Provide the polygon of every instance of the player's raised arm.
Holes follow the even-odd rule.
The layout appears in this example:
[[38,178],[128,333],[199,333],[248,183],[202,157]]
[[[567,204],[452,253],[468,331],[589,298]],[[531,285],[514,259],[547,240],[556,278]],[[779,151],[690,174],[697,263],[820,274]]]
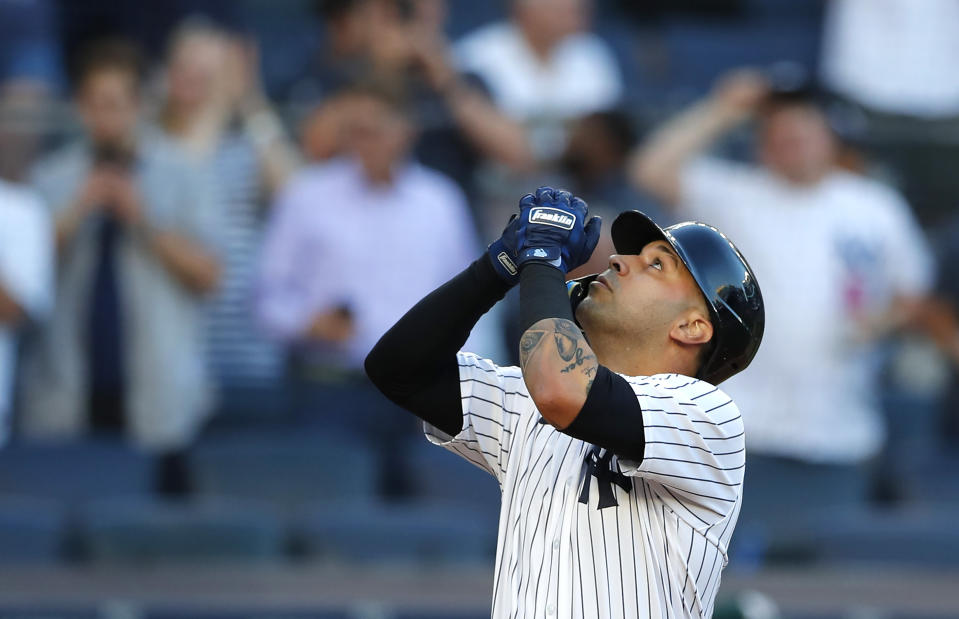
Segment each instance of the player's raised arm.
[[542,417],[559,429],[565,429],[583,408],[598,368],[598,363],[595,355],[575,323],[566,290],[565,274],[588,260],[596,245],[600,229],[600,220],[596,217],[586,223],[587,205],[565,191],[542,187],[536,193],[525,196],[520,203],[521,211],[515,235],[509,239],[514,246],[521,279],[521,328],[520,359],[524,381]]
[[425,297],[411,309],[379,340],[365,360],[365,369],[372,382],[390,399],[453,437],[461,431],[463,422],[457,353],[466,341],[475,323],[518,282],[520,276],[501,239],[489,246],[486,252],[463,271]]
[[[520,309],[523,332],[520,344],[520,356],[524,381],[537,409],[544,419],[564,433],[638,462],[642,461],[644,452],[643,414],[635,394],[625,380],[604,366],[575,321],[564,274],[586,262],[596,245],[600,224],[596,217],[584,224],[588,211],[585,203],[566,192],[545,187],[521,200],[520,230],[516,237],[515,252],[521,273]],[[629,343],[625,342],[624,350],[629,350]],[[583,279],[594,280],[596,275]]]

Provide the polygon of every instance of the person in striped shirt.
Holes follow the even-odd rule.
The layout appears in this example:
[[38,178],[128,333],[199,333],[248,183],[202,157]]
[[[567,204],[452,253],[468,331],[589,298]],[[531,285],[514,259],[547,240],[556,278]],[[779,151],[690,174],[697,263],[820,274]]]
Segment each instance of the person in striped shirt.
[[[716,384],[747,367],[761,342],[764,320],[761,291],[747,262],[726,237],[706,224],[688,222],[662,229],[637,210],[620,213],[611,229],[616,250],[606,271],[567,284],[565,274],[588,260],[599,238],[599,219],[587,220],[586,203],[564,191],[544,187],[520,200],[520,209],[484,256],[414,306],[377,344],[366,359],[367,374],[388,397],[424,420],[426,437],[485,469],[499,481],[502,495],[492,606],[492,617],[710,617],[741,502],[745,456],[743,423],[736,405]],[[475,321],[518,283],[520,287],[520,367],[502,367],[460,349]]]

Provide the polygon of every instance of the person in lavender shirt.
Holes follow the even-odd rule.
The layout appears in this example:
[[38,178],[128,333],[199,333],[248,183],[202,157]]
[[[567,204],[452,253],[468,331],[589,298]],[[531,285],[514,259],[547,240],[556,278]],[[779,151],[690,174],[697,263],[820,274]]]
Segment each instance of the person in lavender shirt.
[[[374,84],[350,87],[341,96],[349,99],[346,133],[347,155],[302,169],[281,192],[273,208],[261,256],[257,305],[258,318],[267,331],[287,345],[297,409],[326,425],[368,436],[399,431],[415,432],[414,424],[396,429],[397,419],[403,419],[369,384],[362,370],[362,361],[375,343],[409,306],[469,262],[479,245],[464,195],[453,181],[409,158],[416,130],[402,103],[388,91]],[[496,333],[488,330],[474,343],[491,354]],[[410,242],[427,234],[428,242]]]

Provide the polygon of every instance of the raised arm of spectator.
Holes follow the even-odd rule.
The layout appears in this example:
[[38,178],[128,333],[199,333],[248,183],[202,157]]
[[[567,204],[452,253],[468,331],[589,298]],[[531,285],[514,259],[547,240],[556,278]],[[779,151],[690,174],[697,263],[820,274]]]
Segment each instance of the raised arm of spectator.
[[915,318],[915,325],[930,337],[940,350],[955,366],[959,368],[959,310],[948,300],[939,296],[934,296],[929,298],[920,306]]
[[226,50],[222,78],[218,85],[222,91],[219,96],[226,107],[231,107],[241,122],[243,130],[255,148],[260,166],[261,176],[270,194],[275,194],[279,188],[283,187],[290,176],[300,165],[300,157],[281,120],[263,90],[259,74],[260,70],[259,53],[254,43],[233,37],[226,42]]
[[752,115],[768,92],[768,86],[760,74],[749,70],[740,70],[723,77],[710,96],[681,112],[659,129],[638,148],[631,158],[629,165],[629,172],[632,182],[670,206],[676,206],[681,198],[681,170],[690,159],[700,154],[724,133],[747,119]]
[[151,249],[166,269],[185,287],[196,294],[203,294],[211,292],[219,282],[220,268],[218,261],[208,252],[190,239],[177,233],[164,231],[153,231],[148,234],[148,242]]
[[270,194],[275,194],[284,184],[301,163],[297,149],[287,133],[280,119],[264,100],[252,102],[242,113],[242,120],[244,128],[256,150],[261,170],[261,175]]
[[935,292],[927,297],[921,307],[916,321],[919,327],[924,330],[959,369],[959,228],[954,228],[952,233],[946,236],[945,251],[939,256]]
[[517,172],[529,171],[535,166],[535,160],[524,128],[501,113],[493,104],[487,96],[474,86],[458,78],[446,86],[443,92],[459,126],[467,137],[477,149],[487,157]]
[[17,324],[24,318],[24,312],[21,306],[12,297],[5,288],[2,282],[0,282],[0,324],[5,325]]
[[418,33],[411,37],[414,57],[422,66],[432,87],[443,96],[459,127],[473,146],[485,156],[518,172],[530,171],[536,163],[525,129],[500,111],[480,88],[460,75],[450,63],[447,45],[440,35],[430,32]]

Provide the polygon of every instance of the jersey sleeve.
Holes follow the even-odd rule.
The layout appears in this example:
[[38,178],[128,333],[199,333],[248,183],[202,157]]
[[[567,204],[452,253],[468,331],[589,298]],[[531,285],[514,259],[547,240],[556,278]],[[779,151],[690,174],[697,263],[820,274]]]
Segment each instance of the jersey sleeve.
[[520,369],[516,367],[500,367],[471,353],[460,352],[457,356],[459,371],[463,425],[462,429],[456,436],[451,436],[429,423],[424,423],[424,430],[428,440],[457,454],[493,475],[501,482],[505,475],[512,446],[524,419],[532,416],[531,400],[525,387]]
[[665,495],[662,500],[678,505],[676,512],[709,526],[727,517],[733,510],[741,495],[745,463],[744,427],[739,409],[728,395],[709,383],[685,376],[669,375],[668,379],[626,377],[639,401],[644,420],[645,450],[642,462],[620,460],[620,468],[625,475],[645,478],[661,486]]

